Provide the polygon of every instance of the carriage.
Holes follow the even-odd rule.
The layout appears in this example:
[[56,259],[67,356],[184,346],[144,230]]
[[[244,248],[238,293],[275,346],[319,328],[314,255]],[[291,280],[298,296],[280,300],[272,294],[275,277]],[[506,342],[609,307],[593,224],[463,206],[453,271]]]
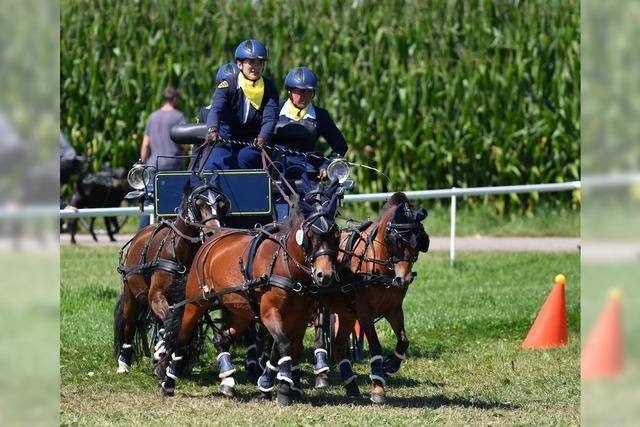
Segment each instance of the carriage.
[[[210,180],[216,173],[218,186],[231,204],[223,220],[226,227],[245,229],[253,229],[270,224],[281,224],[289,215],[289,205],[282,196],[283,178],[288,175],[285,167],[287,154],[299,154],[292,150],[271,153],[274,159],[266,169],[214,171],[200,171],[204,180]],[[146,165],[140,161],[133,165],[127,176],[129,184],[134,190],[127,194],[126,200],[139,202],[141,207],[149,203],[153,206],[155,219],[162,221],[175,219],[182,200],[183,189],[191,177],[193,172],[188,170],[160,170],[159,165],[167,156],[159,156],[155,166]],[[337,315],[326,310],[323,306],[318,306],[316,315],[319,338],[330,357],[334,339],[337,331]],[[175,126],[170,133],[172,138],[177,144],[200,145],[205,138],[207,130],[204,124],[188,124]],[[334,159],[328,167],[328,180],[337,179],[343,191],[352,189],[355,184],[349,178],[349,166],[344,160]],[[153,315],[150,311],[146,324],[149,331],[146,338],[145,353],[149,356],[158,351],[158,342],[162,340],[161,328],[154,320]],[[359,360],[363,345],[363,333],[357,328],[352,339],[354,356]],[[199,326],[202,337],[207,335],[207,328],[214,328],[222,321],[207,314]],[[301,180],[290,180],[296,191],[300,191],[302,184]],[[277,129],[281,132],[295,133],[290,126],[286,129]],[[191,160],[194,156],[179,156],[186,160]],[[315,153],[311,156],[322,159],[321,155]]]
[[[415,210],[404,193],[394,193],[385,205],[378,220],[364,222],[357,227],[339,229],[335,223],[337,208],[345,189],[352,187],[348,163],[339,159],[332,162],[327,170],[332,185],[305,189],[306,197],[299,199],[286,174],[286,155],[303,153],[275,147],[274,160],[262,149],[264,170],[216,171],[159,171],[139,163],[132,168],[128,177],[134,190],[127,197],[143,203],[151,196],[160,225],[142,230],[134,238],[147,243],[138,246],[133,262],[125,263],[132,251],[121,252],[120,272],[125,286],[136,280],[121,296],[116,312],[114,349],[118,355],[119,372],[128,370],[132,352],[132,333],[126,339],[127,327],[122,326],[127,296],[145,302],[168,329],[167,348],[155,372],[162,380],[163,395],[173,395],[178,372],[189,366],[190,356],[195,354],[192,337],[197,325],[208,325],[213,329],[220,368],[221,392],[232,397],[235,385],[229,347],[233,337],[224,334],[231,330],[235,335],[247,329],[251,318],[260,319],[274,341],[267,358],[257,385],[268,397],[276,381],[280,382],[277,401],[287,405],[299,390],[300,373],[292,363],[292,354],[299,361],[303,336],[314,302],[319,302],[341,317],[325,313],[320,325],[316,324],[316,342],[330,348],[336,343],[334,359],[349,398],[360,397],[348,353],[348,338],[351,334],[356,356],[361,350],[365,332],[369,342],[372,388],[371,401],[384,403],[384,377],[398,371],[408,344],[404,330],[402,301],[413,278],[412,266],[420,252],[427,252],[429,239],[420,222],[427,216],[424,209]],[[383,360],[374,322],[383,315],[391,324],[398,339],[395,351]],[[203,142],[206,130],[203,125],[187,125],[175,128],[171,136],[177,143],[190,144]],[[236,326],[228,325],[224,332],[207,318],[207,311],[222,306],[235,313]],[[328,369],[326,350],[316,350],[315,383]],[[165,291],[182,288],[182,299],[170,306]],[[158,353],[165,338],[158,330],[150,345]],[[254,301],[256,290],[260,299],[265,294],[276,311]],[[143,278],[157,273],[174,279],[140,282]],[[206,235],[209,221],[216,221],[217,234]],[[225,212],[223,229],[216,211],[224,207]],[[258,268],[253,262],[260,248],[264,248]],[[215,245],[230,235],[229,243],[213,251]],[[362,328],[353,339],[355,321],[360,320]],[[290,333],[283,334],[281,322],[288,322]],[[159,255],[173,245],[173,251],[163,258]],[[190,181],[198,177],[200,185],[194,188]],[[191,256],[182,262],[180,254],[190,252]],[[136,327],[133,316],[128,327],[129,331]],[[356,311],[343,296],[349,294]],[[208,215],[202,210],[206,205],[214,215]],[[288,321],[280,314],[283,310],[289,313]],[[215,176],[217,185],[213,188],[210,177]],[[155,260],[146,256],[155,250]],[[183,245],[180,252],[176,241]]]

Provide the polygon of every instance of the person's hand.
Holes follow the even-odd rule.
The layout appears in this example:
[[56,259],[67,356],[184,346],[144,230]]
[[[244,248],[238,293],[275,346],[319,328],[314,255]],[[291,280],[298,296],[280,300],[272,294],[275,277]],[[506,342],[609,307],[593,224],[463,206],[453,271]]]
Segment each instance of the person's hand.
[[219,139],[219,133],[217,129],[215,128],[210,128],[207,134],[205,139],[206,143],[210,145],[214,145],[218,143]]
[[70,205],[66,205],[63,210],[69,211],[78,212],[78,208],[74,206]]
[[259,148],[263,148],[266,147],[266,138],[264,137],[257,137],[255,140],[255,146]]
[[321,180],[327,177],[327,170],[325,168],[321,168],[317,177],[318,178]]

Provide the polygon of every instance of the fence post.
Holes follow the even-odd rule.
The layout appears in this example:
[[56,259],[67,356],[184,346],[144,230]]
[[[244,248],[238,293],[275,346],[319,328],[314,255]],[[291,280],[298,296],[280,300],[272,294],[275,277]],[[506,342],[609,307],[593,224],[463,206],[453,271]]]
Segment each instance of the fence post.
[[[452,193],[451,200],[451,211],[450,209],[451,214],[450,235],[450,264],[452,268],[454,266],[455,256],[455,245],[456,223],[456,195]],[[452,190],[455,190],[455,187],[452,187]]]

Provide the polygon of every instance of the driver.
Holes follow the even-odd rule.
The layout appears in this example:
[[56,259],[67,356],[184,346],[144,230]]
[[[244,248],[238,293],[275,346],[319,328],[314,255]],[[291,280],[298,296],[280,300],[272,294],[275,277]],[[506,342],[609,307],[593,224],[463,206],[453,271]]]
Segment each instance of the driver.
[[[344,137],[326,110],[311,103],[315,95],[319,84],[315,75],[308,67],[297,67],[290,70],[285,79],[284,84],[289,98],[280,102],[278,122],[273,142],[278,146],[294,149],[306,153],[313,152],[319,137],[323,137],[332,149],[329,159],[344,156],[348,148]],[[285,176],[289,179],[297,179],[301,178],[308,183],[312,183],[327,176],[327,169],[329,161],[318,160],[313,156],[306,157],[286,154],[285,165]]]
[[253,146],[243,146],[235,144],[225,143],[226,139],[250,142],[254,142],[257,147],[265,146],[271,137],[277,120],[277,91],[273,83],[263,76],[268,53],[264,45],[258,41],[250,39],[240,43],[235,52],[236,64],[240,71],[235,75],[227,77],[216,86],[207,120],[208,132],[206,138],[207,143],[215,145],[204,169],[220,170],[261,168],[262,164],[259,149]]

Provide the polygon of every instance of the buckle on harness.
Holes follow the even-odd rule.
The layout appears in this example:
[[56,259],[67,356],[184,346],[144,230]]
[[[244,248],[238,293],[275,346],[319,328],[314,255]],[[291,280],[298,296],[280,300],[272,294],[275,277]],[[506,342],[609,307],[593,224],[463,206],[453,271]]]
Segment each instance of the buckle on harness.
[[292,288],[294,292],[298,293],[299,295],[303,295],[304,293],[304,286],[299,282],[295,282],[293,288]]

